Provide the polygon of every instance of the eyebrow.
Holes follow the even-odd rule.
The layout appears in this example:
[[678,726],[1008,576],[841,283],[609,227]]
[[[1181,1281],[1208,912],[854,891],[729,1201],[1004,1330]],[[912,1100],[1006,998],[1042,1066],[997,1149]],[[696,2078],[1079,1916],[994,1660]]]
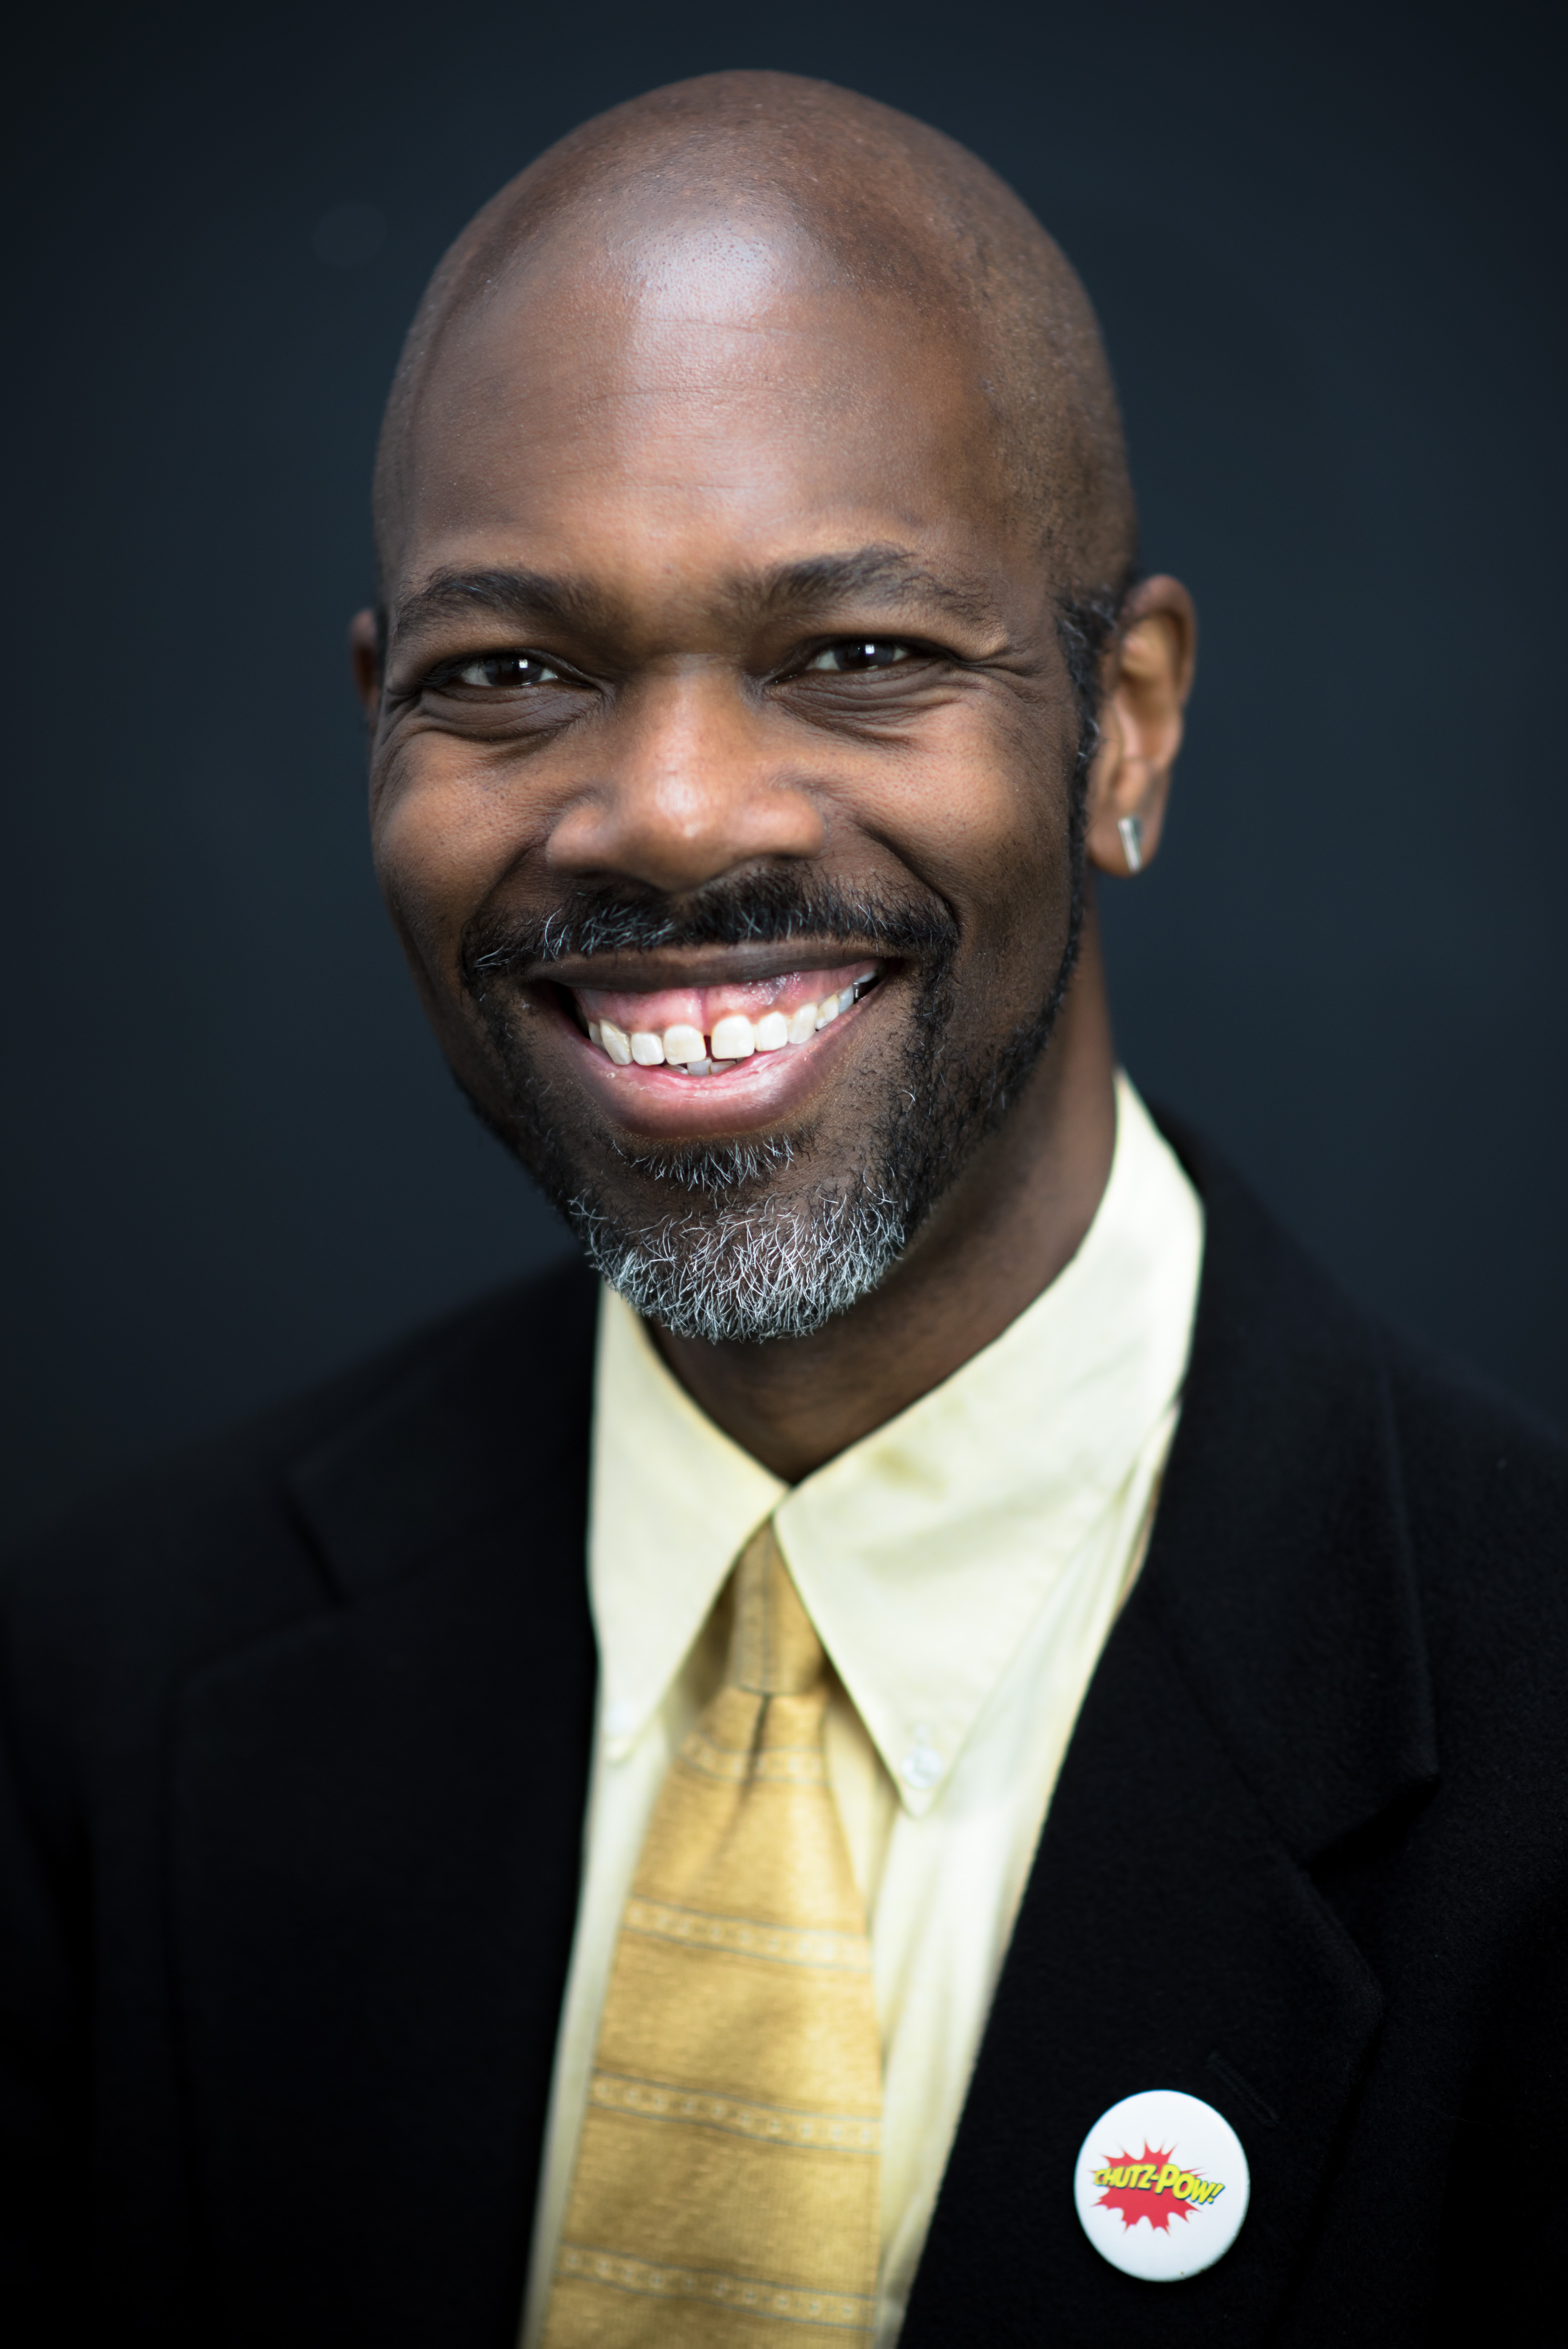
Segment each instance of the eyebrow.
[[564,625],[593,627],[603,624],[607,616],[600,598],[578,585],[526,569],[497,568],[473,571],[440,571],[397,608],[394,623],[395,638],[455,616],[477,611],[532,623],[553,620]]
[[871,545],[850,554],[816,556],[756,574],[746,585],[746,597],[769,617],[805,616],[825,605],[859,599],[914,604],[976,626],[996,625],[995,599],[977,579],[944,576],[908,550],[892,545]]
[[[744,617],[805,624],[832,606],[849,602],[913,605],[977,627],[996,627],[1000,620],[995,598],[979,579],[946,576],[902,546],[873,544],[845,554],[826,554],[740,575],[727,583],[723,599]],[[614,631],[619,615],[603,595],[583,583],[520,567],[439,572],[407,599],[395,616],[397,638],[461,615],[481,612],[533,626],[545,622],[595,633]]]

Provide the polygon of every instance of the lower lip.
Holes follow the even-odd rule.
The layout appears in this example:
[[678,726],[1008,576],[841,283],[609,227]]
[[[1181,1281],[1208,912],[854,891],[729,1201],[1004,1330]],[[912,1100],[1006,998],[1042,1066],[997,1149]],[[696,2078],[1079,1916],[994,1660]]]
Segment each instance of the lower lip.
[[807,1043],[754,1054],[730,1067],[693,1078],[665,1066],[618,1065],[591,1041],[556,999],[555,1015],[574,1050],[577,1063],[603,1105],[619,1123],[658,1136],[728,1134],[774,1124],[780,1114],[799,1108],[828,1076],[841,1055],[842,1040],[882,989],[875,988],[845,1009]]

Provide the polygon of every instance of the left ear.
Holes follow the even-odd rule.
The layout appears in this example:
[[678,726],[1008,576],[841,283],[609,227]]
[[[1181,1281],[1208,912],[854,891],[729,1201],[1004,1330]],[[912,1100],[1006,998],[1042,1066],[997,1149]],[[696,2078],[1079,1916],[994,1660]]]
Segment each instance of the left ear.
[[355,688],[362,704],[367,724],[374,730],[380,699],[382,678],[380,631],[376,612],[364,608],[352,618],[348,633],[351,668]]
[[1140,583],[1127,600],[1108,663],[1100,718],[1101,742],[1091,767],[1088,788],[1086,844],[1089,862],[1105,874],[1125,877],[1150,863],[1158,848],[1175,759],[1182,738],[1184,708],[1191,688],[1195,662],[1196,620],[1191,597],[1178,580],[1159,574]]

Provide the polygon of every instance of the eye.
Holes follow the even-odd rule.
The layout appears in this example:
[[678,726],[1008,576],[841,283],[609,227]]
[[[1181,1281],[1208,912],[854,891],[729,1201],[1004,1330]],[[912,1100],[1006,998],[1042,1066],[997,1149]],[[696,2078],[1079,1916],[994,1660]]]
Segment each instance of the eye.
[[804,665],[807,671],[854,674],[883,669],[914,657],[914,648],[905,642],[892,639],[848,639],[828,646]]
[[560,680],[562,672],[541,655],[527,652],[497,654],[475,659],[447,672],[446,683],[492,690],[516,689]]

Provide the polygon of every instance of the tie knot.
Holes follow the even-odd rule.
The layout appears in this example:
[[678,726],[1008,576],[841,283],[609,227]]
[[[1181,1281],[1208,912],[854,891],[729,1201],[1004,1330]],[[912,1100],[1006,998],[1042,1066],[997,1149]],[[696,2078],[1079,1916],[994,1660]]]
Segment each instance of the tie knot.
[[735,1610],[728,1674],[732,1684],[763,1695],[801,1695],[812,1691],[821,1679],[825,1663],[821,1644],[794,1586],[769,1520],[753,1536],[742,1552],[736,1569]]

